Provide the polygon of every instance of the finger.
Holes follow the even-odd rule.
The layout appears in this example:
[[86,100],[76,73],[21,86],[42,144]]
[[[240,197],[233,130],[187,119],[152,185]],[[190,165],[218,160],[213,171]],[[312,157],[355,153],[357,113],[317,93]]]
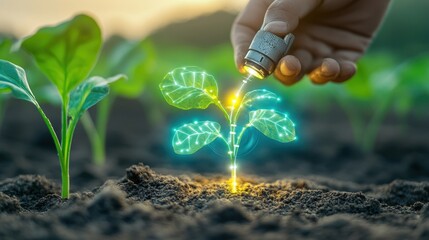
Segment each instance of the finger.
[[333,28],[333,27],[321,25],[315,25],[311,27],[311,31],[307,31],[308,35],[314,40],[324,43],[337,49],[346,49],[352,51],[363,53],[365,51],[371,40],[372,39],[364,35],[359,34],[346,29]]
[[250,0],[248,4],[244,9],[238,16],[234,22],[231,31],[231,40],[234,50],[234,54],[235,62],[237,67],[240,72],[244,73],[244,58],[247,51],[254,36],[261,26],[262,25],[265,13],[268,7],[272,2],[272,0]]
[[337,78],[330,80],[337,83],[341,83],[345,81],[350,79],[356,72],[357,68],[355,63],[351,61],[345,60],[340,60],[338,61],[341,71],[340,69],[340,73]]
[[324,42],[318,41],[310,37],[307,33],[312,31],[311,28],[304,26],[300,26],[300,28],[295,31],[294,30],[295,40],[293,46],[294,49],[305,49],[312,53],[313,57],[320,57],[320,58],[333,55],[334,50],[332,46],[328,45]]
[[279,80],[286,85],[291,85],[299,81],[308,70],[313,59],[312,55],[306,50],[302,49],[298,49],[291,54],[293,55],[289,55],[281,59],[276,69],[275,73],[275,77]]
[[271,32],[279,36],[284,36],[289,33],[295,30],[298,25],[300,19],[308,14],[318,6],[321,2],[321,0],[302,0],[298,1],[294,0],[275,0],[268,8],[264,17],[263,30]]
[[290,55],[288,55],[279,61],[279,63],[276,69],[275,68],[274,76],[284,84],[289,86],[292,85],[297,82],[296,78],[301,71],[301,64],[299,60],[299,59],[294,56]]
[[335,79],[331,80],[334,82],[339,82],[337,83],[343,82],[351,78],[356,73],[357,69],[355,62],[360,58],[362,54],[361,52],[346,50],[337,50],[333,55],[333,59],[338,59],[338,62],[340,66],[341,72],[339,76]]
[[336,50],[333,54],[333,58],[337,59],[346,60],[350,61],[355,62],[362,56],[362,52],[357,51],[345,50]]
[[323,84],[327,83],[327,82],[337,78],[340,74],[341,68],[340,70],[340,65],[337,60],[335,60],[331,58],[325,58],[320,66],[313,70],[309,75],[309,77],[313,83],[318,84]]

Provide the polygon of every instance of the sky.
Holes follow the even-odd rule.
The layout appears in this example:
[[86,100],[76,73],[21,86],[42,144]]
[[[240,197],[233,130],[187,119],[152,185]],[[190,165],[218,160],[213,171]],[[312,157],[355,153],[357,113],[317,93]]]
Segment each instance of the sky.
[[103,34],[106,36],[117,33],[130,38],[141,38],[162,27],[172,22],[183,21],[191,18],[221,10],[233,12],[237,12],[246,4],[247,0],[0,0],[0,33],[6,33],[21,37],[29,35],[34,32],[41,26],[57,24],[57,23],[70,18],[77,13],[85,13],[90,15],[95,18],[103,30]]

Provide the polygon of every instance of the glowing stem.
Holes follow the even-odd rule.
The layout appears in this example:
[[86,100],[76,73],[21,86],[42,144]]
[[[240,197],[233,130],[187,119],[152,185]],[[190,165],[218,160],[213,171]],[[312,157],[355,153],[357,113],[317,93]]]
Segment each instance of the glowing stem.
[[[227,117],[229,121],[230,125],[230,130],[228,142],[228,153],[230,160],[231,177],[230,181],[231,185],[231,192],[236,194],[237,190],[237,176],[236,171],[237,167],[236,163],[236,159],[242,134],[237,138],[236,129],[238,116],[242,107],[241,96],[241,94],[245,86],[251,79],[252,75],[248,75],[242,82],[241,86],[235,94],[230,113],[228,117]],[[238,105],[238,107],[235,106]]]
[[232,193],[236,193],[237,191],[237,180],[236,169],[236,165],[232,165],[230,166],[231,170],[231,191]]

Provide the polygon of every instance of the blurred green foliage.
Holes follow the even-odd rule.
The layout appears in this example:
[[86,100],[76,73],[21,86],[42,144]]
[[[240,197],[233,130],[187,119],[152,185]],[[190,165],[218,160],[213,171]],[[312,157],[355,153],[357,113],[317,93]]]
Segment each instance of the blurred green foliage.
[[141,94],[145,86],[148,81],[147,77],[153,72],[155,60],[155,51],[152,42],[145,39],[138,41],[133,41],[124,39],[118,36],[114,36],[105,43],[98,62],[93,72],[95,74],[111,76],[112,75],[122,73],[126,74],[128,77],[128,81],[119,81],[112,84],[112,93],[116,95],[128,98],[138,98]]
[[[373,148],[379,127],[387,112],[392,112],[403,118],[411,113],[425,112],[429,101],[429,54],[423,54],[408,58],[389,52],[370,52],[358,62],[358,72],[352,79],[342,84],[330,83],[324,86],[313,85],[309,80],[305,78],[295,85],[291,87],[284,86],[272,77],[264,81],[254,80],[251,88],[265,87],[281,94],[287,107],[300,111],[306,110],[324,112],[333,106],[339,106],[348,116],[355,136],[356,142],[363,149],[369,151]],[[153,124],[159,124],[163,117],[162,96],[156,93],[158,84],[170,70],[180,66],[197,66],[203,68],[217,76],[221,86],[226,90],[236,88],[243,77],[235,68],[232,48],[229,43],[207,48],[185,45],[170,45],[158,44],[149,38],[140,40],[128,40],[115,35],[106,41],[97,64],[92,73],[103,76],[109,76],[123,72],[129,76],[128,80],[112,84],[112,94],[106,101],[110,107],[116,96],[138,100],[150,108],[145,108]],[[26,56],[18,52],[10,52],[14,39],[0,41],[0,56],[5,59],[12,59],[27,68],[34,69]],[[98,108],[104,107],[102,102]],[[35,86],[36,96],[38,91]],[[108,114],[108,109],[103,114]],[[42,83],[40,89],[44,89]]]

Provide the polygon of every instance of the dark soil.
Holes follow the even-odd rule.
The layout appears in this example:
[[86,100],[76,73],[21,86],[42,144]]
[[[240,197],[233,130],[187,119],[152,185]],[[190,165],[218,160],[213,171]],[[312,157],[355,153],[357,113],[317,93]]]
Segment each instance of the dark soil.
[[[79,128],[73,144],[71,168],[72,194],[70,200],[62,200],[59,195],[59,165],[50,137],[32,105],[19,101],[9,103],[7,116],[1,130],[0,143],[0,239],[295,239],[429,239],[429,150],[427,117],[407,119],[407,128],[391,117],[383,127],[374,154],[361,153],[353,143],[350,127],[342,113],[334,109],[324,114],[305,111],[294,116],[298,125],[299,142],[284,145],[262,140],[251,154],[241,156],[239,160],[240,192],[232,195],[228,189],[227,161],[206,149],[193,156],[178,156],[173,154],[169,145],[170,131],[164,126],[172,126],[186,116],[175,115],[153,120],[153,110],[129,101],[120,101],[114,107],[108,134],[108,158],[105,166],[99,167],[92,164],[86,136]],[[55,113],[56,109],[49,109],[50,115]]]

